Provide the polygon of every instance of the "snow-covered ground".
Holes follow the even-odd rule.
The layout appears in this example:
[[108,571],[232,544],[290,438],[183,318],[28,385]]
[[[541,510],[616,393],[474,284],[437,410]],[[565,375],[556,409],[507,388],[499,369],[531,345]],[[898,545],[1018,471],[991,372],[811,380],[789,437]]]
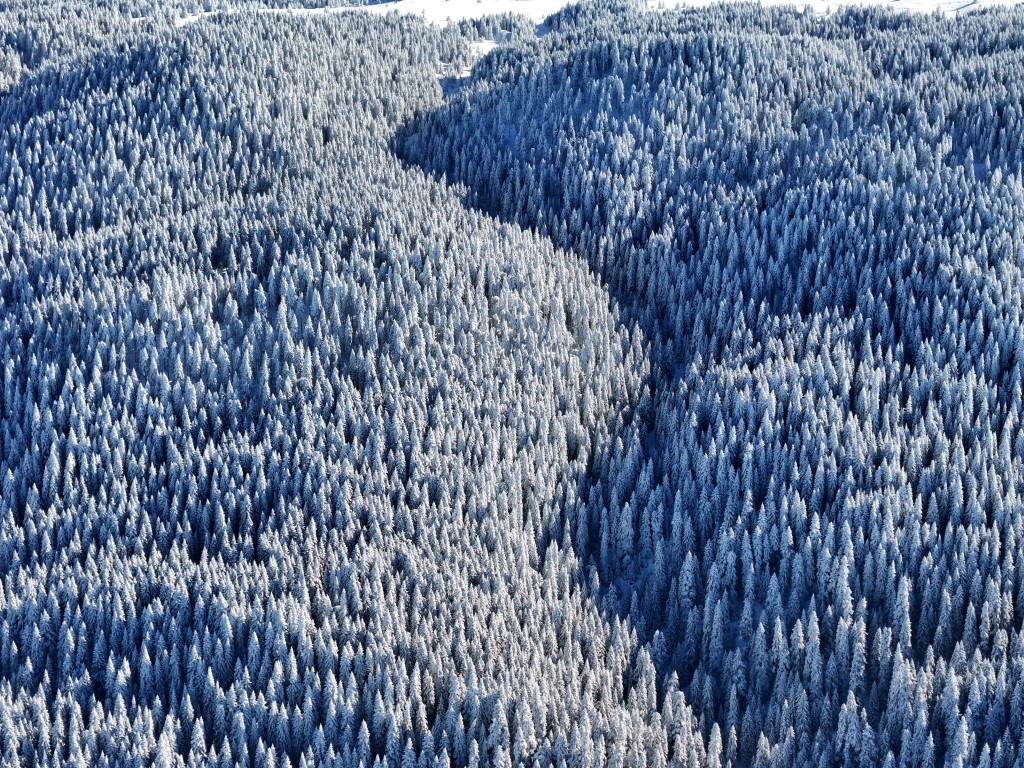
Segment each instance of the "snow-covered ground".
[[[477,41],[471,44],[471,52],[473,61],[479,60],[496,47],[500,41],[492,40]],[[470,75],[470,69],[466,68],[462,73],[464,77]]]
[[[260,9],[260,13],[274,13],[300,15],[362,11],[382,15],[394,12],[422,16],[430,22],[441,24],[490,15],[510,12],[527,16],[538,23],[553,13],[570,4],[574,0],[388,0],[370,5],[300,9]],[[177,20],[177,26],[185,26],[215,14],[217,12],[204,12],[182,17]]]
[[[367,6],[285,10],[267,9],[261,12],[294,14],[298,15],[358,11],[380,14],[395,12],[418,15],[438,24],[508,12],[524,15],[539,23],[549,15],[570,4],[573,0],[389,0]],[[949,14],[968,12],[995,5],[1024,4],[1021,0],[760,0],[766,5],[784,5],[809,6],[819,13],[828,13],[848,5],[876,4],[889,6],[894,9],[917,12],[930,12],[937,9]],[[708,5],[717,0],[646,0],[647,7],[654,11]],[[213,14],[201,13],[180,18],[177,23],[181,27]]]

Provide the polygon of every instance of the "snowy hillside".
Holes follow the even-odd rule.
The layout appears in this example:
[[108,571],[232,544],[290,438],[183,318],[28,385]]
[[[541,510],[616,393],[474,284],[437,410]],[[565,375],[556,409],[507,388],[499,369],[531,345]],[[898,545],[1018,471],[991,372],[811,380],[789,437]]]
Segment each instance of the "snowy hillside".
[[[525,15],[539,23],[548,16],[571,4],[568,0],[392,0],[367,6],[369,12],[384,13],[395,11],[420,15],[435,24],[502,13],[513,13]],[[996,5],[1016,5],[1018,0],[851,0],[847,2],[839,0],[811,0],[807,2],[795,2],[791,0],[761,0],[766,5],[790,5],[798,8],[809,7],[820,13],[827,13],[843,7],[876,4],[898,11],[929,12],[936,10],[951,13],[967,12]],[[654,11],[706,6],[721,0],[645,0],[647,9]]]
[[960,14],[898,14],[880,6],[821,13],[736,3],[664,13],[627,0],[597,0],[563,8],[522,2],[291,9],[289,0],[203,4],[187,0],[0,2],[0,767],[421,768],[1019,768],[1024,747],[1024,7]]
[[[338,5],[320,8],[310,7],[306,8],[276,9],[267,12],[302,15],[315,14],[328,14],[358,10],[376,14],[398,13],[415,15],[431,23],[442,24],[509,13],[524,16],[539,24],[549,16],[572,4],[573,0],[385,0],[366,4]],[[793,6],[799,8],[810,8],[817,13],[831,13],[841,8],[865,5],[880,5],[892,10],[925,13],[936,11],[953,15],[975,11],[989,7],[1020,4],[1020,0],[849,0],[809,0],[805,2],[790,0],[759,0],[765,6]],[[642,0],[641,5],[649,11],[666,11],[709,6],[722,0]],[[186,14],[177,21],[182,26],[215,14],[210,12]]]

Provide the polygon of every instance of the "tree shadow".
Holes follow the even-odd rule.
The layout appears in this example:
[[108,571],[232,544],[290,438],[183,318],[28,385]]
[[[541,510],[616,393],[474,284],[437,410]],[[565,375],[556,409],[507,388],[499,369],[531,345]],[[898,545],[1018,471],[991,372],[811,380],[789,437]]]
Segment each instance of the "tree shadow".
[[[699,657],[701,639],[665,633],[675,623],[667,590],[649,590],[656,549],[641,540],[672,540],[673,499],[641,492],[640,502],[663,506],[651,535],[641,530],[641,510],[632,509],[633,540],[619,547],[601,537],[630,524],[598,519],[603,510],[621,511],[624,500],[637,501],[636,488],[676,484],[672,455],[677,445],[710,442],[709,423],[726,408],[709,397],[685,425],[674,417],[689,388],[703,384],[727,402],[733,389],[722,367],[746,376],[771,357],[767,347],[748,355],[751,328],[783,341],[792,328],[828,324],[857,356],[865,337],[912,371],[936,338],[890,280],[893,271],[915,276],[936,271],[921,253],[875,231],[874,221],[894,225],[906,216],[896,195],[878,196],[871,189],[891,176],[898,188],[915,172],[899,163],[860,178],[849,160],[866,151],[887,159],[896,155],[889,139],[909,121],[936,149],[920,159],[965,185],[1000,166],[1013,173],[1020,160],[992,154],[984,165],[973,150],[986,144],[974,125],[983,105],[967,102],[962,113],[940,125],[884,88],[890,64],[861,50],[858,25],[897,27],[911,22],[875,12],[850,12],[848,27],[783,11],[746,20],[786,38],[786,47],[756,46],[679,22],[687,35],[618,43],[609,35],[569,30],[567,55],[551,40],[496,50],[476,65],[471,80],[440,107],[405,124],[391,142],[396,156],[459,188],[469,206],[541,234],[585,261],[611,297],[627,334],[641,339],[650,372],[621,415],[619,439],[598,449],[578,487],[581,506],[565,512],[579,561],[602,576],[596,603],[630,620],[642,643],[649,643],[662,680],[676,672],[685,687]],[[747,490],[676,486],[682,494],[683,547],[665,559],[678,576],[688,552],[702,559],[739,515],[757,516],[771,490],[767,478],[754,472]],[[667,81],[670,64],[697,56],[743,60],[750,66],[746,78],[697,83],[675,116],[656,115],[648,97]],[[756,125],[740,119],[738,105],[765,111],[756,83],[783,81],[797,68],[815,84],[794,109],[770,112],[772,119]],[[847,493],[841,477],[811,499],[827,522],[841,518]],[[871,219],[849,226],[846,240],[830,222],[846,222],[848,198],[832,191],[845,183],[855,189]],[[684,159],[666,180],[631,151],[642,143],[661,161],[674,153]],[[925,221],[917,235],[922,243],[949,237],[956,211]],[[815,200],[821,228],[801,227],[806,199]],[[900,61],[904,77],[919,76],[932,61]],[[655,76],[637,87],[632,66],[646,60]],[[722,463],[739,475],[752,462],[742,455],[728,455]],[[724,653],[742,652],[737,631],[724,638]],[[859,392],[853,387],[836,398],[851,410]],[[870,257],[850,257],[866,238],[873,242]],[[718,295],[726,297],[710,316],[698,309]],[[775,425],[780,445],[790,442],[789,425]],[[778,563],[753,577],[768,582]],[[711,520],[702,508],[711,506],[723,518]],[[922,298],[932,290],[912,284]],[[819,445],[810,465],[825,456]],[[886,320],[872,327],[871,314]]]
[[[681,218],[671,209],[671,199],[661,193],[647,211],[630,207],[630,215],[622,216],[620,194],[638,195],[637,190],[617,188],[614,175],[593,176],[578,148],[587,142],[594,156],[617,154],[620,140],[641,137],[645,128],[633,118],[645,108],[639,95],[627,92],[619,75],[620,63],[641,55],[667,60],[683,55],[672,40],[661,40],[644,50],[595,41],[566,57],[539,62],[521,49],[498,50],[478,64],[469,86],[453,94],[445,105],[402,126],[392,142],[393,151],[405,162],[422,167],[439,179],[459,185],[469,206],[540,233],[586,262],[609,294],[627,336],[638,338],[648,371],[629,403],[619,403],[617,440],[598,449],[578,485],[577,520],[567,519],[573,544],[584,569],[595,566],[601,578],[600,592],[591,597],[607,610],[629,619],[643,644],[656,640],[655,658],[662,679],[685,669],[662,635],[669,620],[662,598],[640,591],[653,566],[653,550],[640,548],[641,530],[634,530],[625,560],[607,536],[616,523],[601,519],[602,510],[617,510],[641,483],[658,488],[667,472],[661,407],[671,407],[679,380],[698,354],[720,359],[727,351],[720,337],[677,315],[681,296],[704,294],[701,256],[718,247],[717,234],[702,222],[692,200]],[[824,146],[798,147],[795,138],[772,144],[747,136],[706,136],[690,142],[686,151],[727,161],[734,153],[762,157],[770,150],[779,185],[761,190],[739,162],[730,168],[725,182],[731,193],[727,215],[754,220],[782,196],[783,166],[796,164],[798,155],[823,156]],[[760,292],[774,302],[769,311],[782,315],[809,312],[813,291],[793,289],[801,280],[798,253],[812,245],[804,243],[776,259],[784,268],[773,271]],[[680,277],[638,285],[636,276],[646,260],[655,265],[672,248]],[[682,170],[672,182],[682,189],[710,184],[710,168],[693,165]],[[554,83],[598,83],[592,91],[572,90],[566,102],[543,101]],[[737,264],[742,293],[765,276],[741,261]],[[699,534],[692,545],[697,555],[714,536],[693,519]],[[669,538],[672,499],[659,500],[669,507],[655,538]],[[822,125],[829,116],[823,107],[806,118]],[[754,325],[758,307],[736,307]],[[623,469],[611,486],[608,467]],[[542,536],[541,549],[558,533]],[[698,414],[698,430],[708,427]]]

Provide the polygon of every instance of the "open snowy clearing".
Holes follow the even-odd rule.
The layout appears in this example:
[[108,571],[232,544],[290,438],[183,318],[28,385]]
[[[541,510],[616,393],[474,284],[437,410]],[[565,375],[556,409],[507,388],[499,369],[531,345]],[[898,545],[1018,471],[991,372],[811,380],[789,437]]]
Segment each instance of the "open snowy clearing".
[[[390,0],[369,5],[317,8],[278,9],[259,9],[259,13],[271,13],[301,15],[362,11],[382,15],[394,12],[421,16],[431,22],[440,24],[510,12],[527,16],[538,23],[567,5],[572,4],[569,0]],[[181,17],[177,22],[177,26],[184,26],[220,12],[199,13]]]
[[[301,15],[324,14],[359,11],[383,15],[393,12],[421,16],[430,22],[440,24],[510,12],[526,16],[539,22],[571,3],[567,0],[471,0],[391,0],[370,5],[318,8],[272,9],[258,9],[258,13]],[[195,14],[179,18],[176,25],[184,26],[219,13],[215,11]]]
[[[302,15],[362,11],[377,14],[385,14],[395,12],[421,16],[430,22],[441,24],[502,13],[514,13],[524,15],[538,23],[567,5],[573,0],[389,0],[385,2],[362,6],[290,9],[262,9],[258,12]],[[841,0],[810,0],[804,3],[797,0],[760,0],[765,6],[784,5],[807,6],[819,13],[829,13],[843,7],[868,4],[889,6],[895,10],[926,13],[939,10],[949,15],[976,11],[990,6],[1024,4],[1019,0],[877,0],[845,2]],[[656,11],[707,6],[719,0],[647,0],[647,8]],[[177,26],[185,26],[217,12],[205,12],[182,17],[177,22]]]

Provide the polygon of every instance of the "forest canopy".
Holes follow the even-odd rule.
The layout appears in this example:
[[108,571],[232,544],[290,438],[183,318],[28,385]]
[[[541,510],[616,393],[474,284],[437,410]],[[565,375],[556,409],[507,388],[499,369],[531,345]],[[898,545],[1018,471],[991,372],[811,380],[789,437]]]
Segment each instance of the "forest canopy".
[[[736,4],[661,14],[613,0],[570,6],[541,25],[508,15],[440,27],[401,15],[261,13],[256,4],[21,2],[0,3],[0,766],[507,767],[1017,766],[1024,758],[1024,432],[1021,428],[1024,345],[1024,9],[989,10],[952,19],[859,8],[830,15]],[[500,43],[473,63],[481,40]]]

